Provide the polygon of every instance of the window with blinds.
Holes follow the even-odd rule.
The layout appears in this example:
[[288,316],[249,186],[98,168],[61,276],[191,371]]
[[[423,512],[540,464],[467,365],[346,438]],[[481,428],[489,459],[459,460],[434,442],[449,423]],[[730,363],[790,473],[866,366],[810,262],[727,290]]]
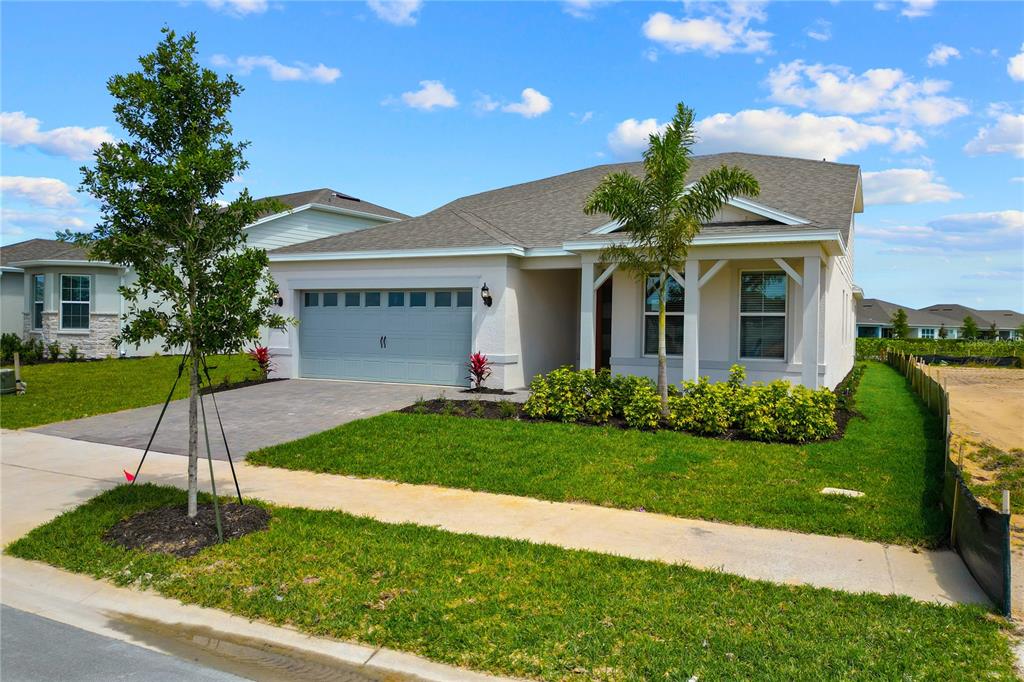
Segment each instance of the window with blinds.
[[787,275],[782,272],[742,272],[741,277],[740,306],[740,356],[744,358],[785,359]]
[[[669,276],[666,285],[666,355],[683,355],[683,340],[685,291],[673,277]],[[644,355],[657,355],[658,349],[659,275],[651,275],[646,278],[644,298],[644,314],[643,319]]]

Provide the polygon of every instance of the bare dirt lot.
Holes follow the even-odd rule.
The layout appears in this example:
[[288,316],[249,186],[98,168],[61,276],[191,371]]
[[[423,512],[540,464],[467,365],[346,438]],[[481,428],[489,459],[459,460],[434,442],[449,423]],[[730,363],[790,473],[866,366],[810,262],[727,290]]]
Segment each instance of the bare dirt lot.
[[988,443],[1002,450],[1024,448],[1024,369],[993,368],[940,367],[932,370],[945,385],[950,394],[952,428],[955,434],[970,440]]

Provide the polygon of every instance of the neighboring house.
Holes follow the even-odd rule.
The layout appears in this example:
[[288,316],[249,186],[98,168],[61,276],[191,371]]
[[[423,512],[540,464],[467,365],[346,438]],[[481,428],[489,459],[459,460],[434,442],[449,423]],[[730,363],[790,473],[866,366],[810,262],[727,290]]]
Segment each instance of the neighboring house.
[[[17,334],[24,338],[39,338],[48,343],[58,341],[65,353],[71,345],[76,345],[83,357],[96,358],[119,355],[145,355],[161,350],[161,343],[156,341],[137,346],[114,347],[111,339],[119,333],[124,304],[118,290],[122,284],[131,282],[133,273],[110,263],[89,260],[85,251],[71,244],[48,239],[34,239],[0,248],[0,332]],[[366,229],[405,218],[405,214],[328,189],[320,189],[274,197],[288,209],[261,218],[246,228],[247,243],[267,250],[300,242]]]
[[[565,364],[655,377],[657,364],[657,307],[650,285],[599,261],[605,245],[629,238],[606,218],[583,214],[584,200],[604,176],[613,171],[643,172],[639,162],[596,167],[461,198],[422,216],[387,225],[279,248],[268,253],[283,299],[283,313],[299,320],[295,327],[270,333],[269,345],[283,376],[466,385],[465,363],[471,351],[483,351],[495,366],[489,386],[510,388],[524,387],[534,375]],[[770,156],[732,153],[693,157],[693,179],[722,164],[739,165],[757,177],[762,191],[755,200],[734,199],[695,239],[683,270],[673,273],[668,310],[669,379],[725,378],[731,364],[745,364],[750,380],[786,379],[809,386],[835,386],[853,366],[855,319],[852,246],[855,214],[864,210],[859,166]]]
[[982,333],[989,333],[994,323],[999,339],[1020,339],[1020,329],[1024,322],[1024,315],[1010,310],[979,310],[956,304],[940,304],[917,309],[876,299],[861,299],[857,309],[857,333],[859,337],[888,338],[892,336],[892,316],[901,307],[907,314],[911,338],[940,338],[944,327],[947,338],[955,339],[960,337],[962,324],[965,317],[972,317]]

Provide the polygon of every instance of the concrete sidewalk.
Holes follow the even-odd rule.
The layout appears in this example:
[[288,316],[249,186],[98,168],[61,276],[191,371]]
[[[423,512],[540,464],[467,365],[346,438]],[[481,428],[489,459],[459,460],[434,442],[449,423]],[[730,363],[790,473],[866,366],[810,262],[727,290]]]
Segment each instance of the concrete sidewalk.
[[[513,496],[242,465],[237,466],[243,494],[280,505],[339,510],[388,522],[411,522],[462,533],[513,538],[635,558],[682,564],[786,584],[804,584],[847,591],[906,595],[918,600],[946,603],[985,603],[989,602],[954,551],[920,551],[845,538],[746,527],[579,504],[555,503]],[[122,469],[133,469],[141,453],[135,449],[70,440],[26,431],[0,433],[3,495],[2,536],[5,543],[69,508],[124,480]],[[151,453],[139,480],[185,487],[185,469],[180,456]],[[227,462],[214,462],[220,492],[227,493],[232,485]],[[205,481],[206,466],[201,467],[200,481]]]

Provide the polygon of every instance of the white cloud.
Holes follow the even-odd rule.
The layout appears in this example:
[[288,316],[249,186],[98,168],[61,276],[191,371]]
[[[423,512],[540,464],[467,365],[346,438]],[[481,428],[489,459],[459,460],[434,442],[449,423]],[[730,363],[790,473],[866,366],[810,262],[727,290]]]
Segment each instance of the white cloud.
[[832,37],[831,28],[831,22],[819,18],[810,26],[805,29],[805,35],[814,40],[821,42],[829,41]]
[[325,84],[332,83],[342,76],[340,69],[326,66],[322,62],[314,66],[301,62],[296,62],[292,65],[284,65],[272,56],[240,56],[233,59],[221,54],[214,54],[211,58],[211,64],[217,67],[235,69],[239,74],[248,75],[258,68],[265,69],[270,78],[275,81],[310,81]]
[[1007,71],[1012,80],[1019,81],[1024,81],[1024,45],[1022,43],[1021,52],[1009,59],[1007,66]]
[[479,92],[474,102],[474,106],[478,111],[486,113],[497,110],[502,105],[496,100],[495,100],[489,95]]
[[551,102],[549,98],[533,88],[527,87],[521,93],[521,101],[504,105],[501,110],[507,113],[519,114],[527,118],[535,118],[545,113],[551,109]]
[[96,148],[104,142],[113,142],[114,138],[105,127],[84,128],[77,126],[62,127],[44,131],[40,129],[41,123],[39,119],[29,117],[20,112],[0,112],[0,142],[12,147],[32,146],[47,154],[67,157],[78,160],[88,159]]
[[593,116],[593,111],[586,111],[585,113],[579,114],[575,112],[570,112],[570,117],[576,119],[578,124],[582,125],[587,123],[592,120]]
[[1020,176],[1016,177],[1012,177],[1010,180],[1011,183],[1024,183],[1024,176]]
[[858,228],[858,236],[890,245],[887,253],[955,255],[959,252],[1018,252],[1024,248],[1024,211],[1016,210],[996,211],[956,214],[942,217],[922,225],[908,225]]
[[964,196],[945,184],[943,180],[930,170],[907,168],[898,168],[881,171],[863,173],[864,202],[869,205],[892,204],[912,204],[932,202],[947,202]]
[[593,18],[593,13],[595,9],[606,4],[611,0],[563,0],[562,5],[563,12],[575,18],[588,20]]
[[368,0],[367,4],[377,17],[386,22],[399,26],[411,26],[416,24],[418,19],[417,14],[422,7],[422,0]]
[[935,45],[926,58],[927,65],[932,67],[937,66],[946,65],[951,58],[960,58],[961,54],[957,48],[940,43]]
[[212,9],[232,16],[241,17],[251,14],[260,14],[266,12],[269,6],[268,0],[206,0],[206,4]]
[[48,207],[69,207],[77,205],[78,201],[67,184],[58,179],[45,177],[3,176],[0,179],[0,192],[8,202],[12,198],[23,199],[35,204]]
[[950,87],[950,82],[928,79],[916,83],[900,70],[887,68],[870,69],[858,75],[843,66],[804,63],[801,59],[781,64],[771,70],[766,81],[772,100],[780,103],[842,114],[856,114],[875,113],[875,122],[898,122],[905,126],[919,123],[928,126],[940,125],[968,113],[968,107],[963,101],[939,95]]
[[[924,144],[923,140],[911,131],[861,123],[846,116],[820,116],[809,113],[791,115],[777,108],[764,110],[752,109],[734,113],[719,113],[695,122],[699,153],[740,151],[818,159],[835,160],[849,153],[863,150],[871,145],[884,144],[898,151],[907,151]],[[667,124],[658,122],[653,118],[639,120],[631,118],[621,122],[608,136],[609,148],[620,157],[635,156],[646,147],[650,133],[663,130]]]
[[429,111],[435,108],[452,108],[457,106],[458,102],[453,91],[448,90],[441,81],[433,80],[424,80],[419,82],[421,86],[420,90],[407,92],[401,94],[401,99],[408,107]]
[[763,3],[735,1],[721,4],[698,4],[692,5],[706,13],[702,16],[691,16],[684,18],[676,18],[664,12],[657,12],[651,15],[643,26],[644,36],[677,53],[700,51],[710,55],[722,53],[747,53],[770,52],[772,33],[751,28],[750,24],[754,22],[763,23],[766,19]]
[[905,0],[905,5],[900,14],[909,18],[917,18],[927,16],[931,13],[931,11],[935,6],[938,0]]
[[[902,6],[901,15],[910,18],[918,18],[928,16],[937,3],[937,0],[904,0],[902,4],[897,6]],[[881,11],[887,11],[894,8],[894,4],[886,1],[874,2],[874,9]]]
[[1009,153],[1018,158],[1024,158],[1024,114],[1001,113],[997,115],[997,120],[993,125],[980,128],[975,137],[964,146],[964,152],[972,156],[987,154]]

